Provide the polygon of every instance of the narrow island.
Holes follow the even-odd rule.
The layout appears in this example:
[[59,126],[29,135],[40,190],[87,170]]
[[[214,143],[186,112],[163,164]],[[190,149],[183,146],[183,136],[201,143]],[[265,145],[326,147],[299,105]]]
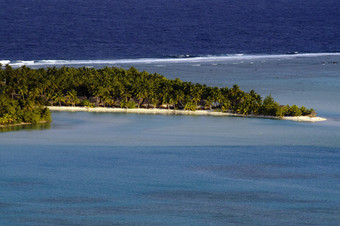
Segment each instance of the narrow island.
[[50,110],[75,111],[118,112],[158,114],[179,114],[204,115],[257,117],[303,121],[321,121],[327,119],[316,117],[315,110],[293,105],[280,105],[269,95],[263,98],[253,90],[247,92],[241,91],[238,85],[234,85],[230,88],[211,87],[197,83],[184,82],[177,78],[172,80],[156,73],[152,74],[145,71],[141,72],[132,67],[128,70],[114,67],[107,67],[100,69],[84,67],[80,68],[64,67],[58,68],[54,67],[34,69],[24,66],[15,69],[8,65],[4,66],[0,65],[0,126],[5,126],[51,122],[51,115]]

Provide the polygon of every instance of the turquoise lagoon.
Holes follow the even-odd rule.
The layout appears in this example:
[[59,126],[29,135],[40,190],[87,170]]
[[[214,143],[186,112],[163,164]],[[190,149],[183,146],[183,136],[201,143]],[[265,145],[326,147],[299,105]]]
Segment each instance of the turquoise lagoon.
[[[239,58],[173,62],[158,62],[112,63],[112,66],[131,67],[158,73],[169,77],[221,87],[237,84],[244,90],[253,89],[264,96],[270,94],[281,104],[296,104],[315,109],[321,117],[328,118],[326,122],[306,123],[254,118],[199,116],[72,112],[52,112],[53,122],[49,125],[37,127],[31,126],[0,133],[0,225],[7,225],[222,225],[231,224],[294,225],[298,224],[335,225],[340,221],[340,75],[339,55],[323,55],[319,56],[297,56],[257,58]],[[106,64],[83,65],[101,67]]]

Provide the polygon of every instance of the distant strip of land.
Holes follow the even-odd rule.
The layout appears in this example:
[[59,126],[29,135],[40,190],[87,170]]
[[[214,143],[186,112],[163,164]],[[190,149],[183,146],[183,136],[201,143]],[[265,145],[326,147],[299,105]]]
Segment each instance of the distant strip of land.
[[50,111],[44,106],[54,106],[83,107],[88,111],[94,111],[144,113],[204,115],[236,116],[294,120],[299,121],[321,121],[322,119],[316,116],[316,112],[303,106],[291,105],[279,105],[270,94],[264,98],[253,90],[246,92],[241,90],[239,86],[235,84],[231,88],[225,87],[210,87],[204,84],[184,82],[179,79],[172,80],[156,73],[152,74],[145,71],[141,72],[132,67],[127,70],[115,67],[98,69],[84,67],[80,68],[56,67],[48,68],[32,69],[25,66],[15,69],[8,65],[3,67],[0,63],[0,125],[19,125],[23,123],[30,123],[34,124],[44,121],[52,121]]
[[213,110],[198,110],[194,111],[186,110],[162,109],[156,108],[148,108],[150,109],[142,108],[136,108],[132,109],[124,108],[99,107],[82,107],[60,106],[48,106],[50,111],[66,111],[77,112],[81,111],[90,112],[102,112],[121,113],[125,113],[148,114],[154,114],[177,115],[198,115],[203,116],[207,115],[214,116],[224,116],[247,117],[265,118],[272,119],[278,119],[295,121],[308,122],[313,122],[324,121],[327,119],[322,117],[310,116],[287,116],[281,117],[275,116],[253,115],[246,115],[234,113],[222,112],[217,111]]

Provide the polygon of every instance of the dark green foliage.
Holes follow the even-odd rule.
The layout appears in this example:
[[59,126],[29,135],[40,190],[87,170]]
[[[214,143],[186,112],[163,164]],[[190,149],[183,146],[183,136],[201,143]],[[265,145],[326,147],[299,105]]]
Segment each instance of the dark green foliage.
[[187,110],[195,111],[196,109],[196,103],[192,102],[187,102],[184,109]]
[[80,104],[85,107],[93,107],[94,106],[89,100],[85,99],[86,100],[83,100]]
[[19,100],[14,100],[2,94],[0,97],[0,124],[14,124],[23,122],[28,123],[37,123],[43,121],[51,121],[51,116],[50,112],[47,108],[42,106],[37,103],[28,100],[24,102]]
[[205,85],[188,82],[183,82],[179,79],[170,80],[156,73],[140,72],[132,67],[128,70],[112,67],[106,67],[101,69],[87,68],[72,68],[64,67],[58,68],[54,67],[45,69],[31,69],[24,66],[20,68],[14,69],[7,65],[0,69],[0,123],[4,124],[20,122],[27,122],[50,121],[49,111],[43,107],[47,105],[96,106],[133,108],[138,107],[160,107],[164,104],[167,108],[178,109],[188,109],[193,111],[199,109],[206,109],[243,114],[282,116],[316,115],[314,110],[295,106],[281,106],[269,95],[263,100],[253,89],[248,93],[243,91],[236,85],[229,89],[227,88],[209,87]]
[[41,80],[44,73],[43,69],[33,70],[24,66],[15,70],[7,65],[4,69],[0,69],[0,124],[15,124],[24,122],[27,123],[37,123],[43,121],[51,121],[51,116],[49,110],[43,106],[47,104],[47,99],[45,94],[47,87],[44,88],[45,83]]
[[271,95],[268,95],[264,100],[261,108],[260,113],[264,115],[277,116],[281,116],[280,113],[280,108],[279,104],[275,102]]
[[131,109],[136,108],[136,103],[132,101],[129,101],[127,102],[123,100],[120,105],[121,108],[126,108]]
[[10,124],[14,123],[21,122],[22,118],[22,111],[18,101],[17,100],[13,100],[10,98],[9,98],[2,94],[0,97],[0,124]]

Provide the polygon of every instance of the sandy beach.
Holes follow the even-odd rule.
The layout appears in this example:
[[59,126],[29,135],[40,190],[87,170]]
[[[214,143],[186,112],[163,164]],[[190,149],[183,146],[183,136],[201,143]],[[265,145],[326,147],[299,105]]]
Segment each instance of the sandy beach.
[[124,113],[147,114],[154,114],[177,115],[200,115],[223,116],[246,117],[266,118],[271,119],[278,119],[295,121],[306,122],[313,122],[324,121],[327,119],[320,117],[300,116],[292,117],[294,116],[288,117],[264,116],[258,115],[245,115],[233,113],[229,113],[219,112],[211,110],[198,110],[194,111],[186,110],[161,109],[156,108],[154,109],[137,108],[133,109],[118,108],[96,107],[92,108],[86,107],[54,106],[48,106],[49,110],[54,111],[69,111],[74,112],[78,111],[93,112],[101,112]]

